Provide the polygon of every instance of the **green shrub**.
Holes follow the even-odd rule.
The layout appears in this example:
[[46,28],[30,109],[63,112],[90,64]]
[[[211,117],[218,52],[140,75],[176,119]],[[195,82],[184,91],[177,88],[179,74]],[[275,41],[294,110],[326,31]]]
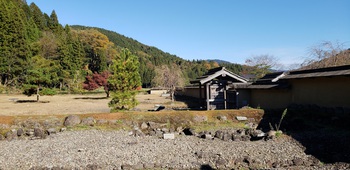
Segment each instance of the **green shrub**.
[[5,92],[5,86],[1,85],[0,86],[0,94],[4,92]]
[[22,88],[23,90],[23,94],[27,95],[28,96],[32,96],[30,95],[36,94],[37,88],[37,86],[36,85],[24,84]]
[[40,91],[40,95],[49,95],[50,96],[58,94],[56,93],[58,92],[54,89],[48,88],[44,88]]

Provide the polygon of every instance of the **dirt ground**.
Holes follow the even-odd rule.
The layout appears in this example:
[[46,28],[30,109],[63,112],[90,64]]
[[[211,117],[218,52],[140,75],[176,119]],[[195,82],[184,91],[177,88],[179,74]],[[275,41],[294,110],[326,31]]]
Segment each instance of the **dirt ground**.
[[[35,102],[36,96],[28,97],[24,95],[12,95],[0,94],[0,115],[3,116],[35,115],[43,115],[72,114],[95,113],[106,113],[110,112],[110,108],[108,107],[108,103],[111,99],[109,98],[105,98],[105,94],[74,95],[65,95],[43,96],[39,97],[41,102]],[[168,99],[159,95],[147,94],[140,94],[136,97],[140,104],[136,108],[142,111],[146,111],[154,108],[157,103],[166,107],[183,107],[184,103],[177,102],[173,103]]]

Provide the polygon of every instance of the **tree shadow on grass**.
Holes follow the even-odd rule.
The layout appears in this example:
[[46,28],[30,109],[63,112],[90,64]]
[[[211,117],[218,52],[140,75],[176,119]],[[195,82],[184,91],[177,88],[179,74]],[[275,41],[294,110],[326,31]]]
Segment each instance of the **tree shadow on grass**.
[[[350,113],[345,110],[337,112],[332,111],[332,109],[321,109],[317,108],[313,109],[303,107],[298,109],[292,108],[288,108],[288,111],[282,122],[280,129],[300,143],[305,149],[305,153],[312,155],[316,158],[325,163],[338,163],[336,162],[350,163],[350,149],[349,145],[350,141],[350,127],[348,122],[350,119]],[[283,110],[283,109],[279,110],[266,110],[262,120],[259,124],[258,128],[262,129],[264,131],[270,131],[270,123],[274,128],[274,125],[279,123]]]
[[48,103],[51,101],[44,101],[30,100],[17,100],[16,103]]
[[110,97],[75,97],[74,99],[88,100],[100,100],[107,99]]

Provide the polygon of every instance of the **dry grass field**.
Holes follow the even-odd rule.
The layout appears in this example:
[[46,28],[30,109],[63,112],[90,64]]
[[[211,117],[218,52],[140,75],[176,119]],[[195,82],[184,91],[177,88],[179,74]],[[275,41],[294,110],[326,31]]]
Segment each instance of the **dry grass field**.
[[[108,102],[112,99],[106,98],[104,93],[100,94],[76,95],[65,95],[43,96],[40,97],[40,102],[36,102],[36,96],[26,97],[28,96],[17,94],[0,94],[0,123],[8,123],[19,117],[28,117],[32,116],[49,117],[47,116],[63,117],[69,114],[80,114],[84,117],[84,114],[94,114],[98,117],[104,117],[108,119],[115,119],[119,116],[116,114],[110,114],[110,109],[108,106]],[[165,106],[166,108],[177,107],[187,107],[184,103],[180,102],[176,102],[172,103],[168,98],[162,97],[158,95],[146,94],[140,94],[136,96],[140,104],[136,107],[139,111],[144,112],[153,109],[155,105],[159,104]]]
[[[186,121],[188,119],[190,120],[192,115],[206,115],[210,119],[216,120],[216,115],[226,115],[229,119],[233,120],[235,115],[245,115],[259,120],[262,114],[256,114],[257,111],[229,110],[225,111],[221,110],[205,111],[175,111],[170,108],[185,108],[187,107],[186,103],[177,101],[172,103],[168,98],[152,94],[140,94],[136,96],[139,103],[136,107],[137,109],[131,112],[124,112],[110,113],[110,108],[107,106],[110,99],[106,98],[104,94],[74,95],[66,95],[44,96],[40,96],[40,102],[36,102],[36,96],[28,97],[24,95],[8,95],[2,94],[0,97],[0,124],[12,124],[17,121],[31,119],[41,120],[58,118],[63,120],[68,114],[77,114],[81,117],[87,117],[91,116],[96,119],[117,120],[121,119],[132,120],[150,120],[163,122],[170,119],[174,122]],[[165,109],[159,112],[148,112],[155,107],[155,105],[160,105],[165,106]]]
[[[5,95],[3,93],[0,97],[0,115],[3,116],[35,115],[57,115],[66,114],[101,113],[106,113],[110,112],[110,108],[108,106],[108,102],[112,99],[108,98],[105,98],[105,94],[74,95],[65,95],[43,96],[40,97],[40,102],[35,102],[36,96],[28,97],[24,95]],[[170,99],[165,98],[158,95],[146,94],[140,94],[136,96],[139,104],[136,108],[142,111],[146,111],[154,108],[155,105],[158,104],[170,107],[180,107],[186,105],[180,102],[171,103]]]

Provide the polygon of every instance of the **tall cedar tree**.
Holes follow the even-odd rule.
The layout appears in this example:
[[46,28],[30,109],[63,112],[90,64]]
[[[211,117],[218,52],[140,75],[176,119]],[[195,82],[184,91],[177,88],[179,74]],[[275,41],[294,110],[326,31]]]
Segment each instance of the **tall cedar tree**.
[[139,67],[138,57],[134,55],[127,49],[123,49],[121,53],[113,62],[110,66],[110,70],[111,74],[108,79],[109,88],[111,92],[112,99],[109,103],[109,107],[111,107],[111,111],[122,110],[128,110],[134,107],[138,104],[135,97],[137,93],[137,89],[141,86],[141,79],[138,71]]
[[23,78],[23,72],[24,74],[28,64],[28,54],[29,48],[28,41],[26,41],[26,24],[25,15],[22,9],[19,8],[18,5],[11,1],[0,0],[0,54],[0,77],[3,84],[6,85],[16,84],[16,82]]

